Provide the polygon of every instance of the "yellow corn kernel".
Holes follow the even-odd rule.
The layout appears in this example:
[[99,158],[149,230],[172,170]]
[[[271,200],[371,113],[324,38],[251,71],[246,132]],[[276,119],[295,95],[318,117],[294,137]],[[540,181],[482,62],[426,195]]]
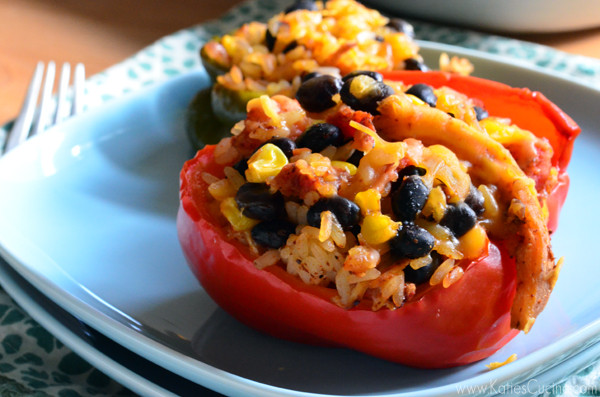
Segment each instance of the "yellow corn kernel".
[[478,224],[470,230],[464,235],[460,237],[459,242],[458,248],[463,254],[465,258],[470,259],[474,259],[479,257],[485,253],[488,243],[488,239],[487,234],[483,227]]
[[353,164],[343,161],[332,161],[331,164],[334,168],[339,168],[344,170],[348,172],[351,176],[355,175],[357,171],[357,167]]
[[366,216],[371,213],[381,212],[381,206],[380,204],[381,196],[380,192],[374,189],[368,189],[368,190],[357,193],[354,200],[355,202],[361,209],[362,214]]
[[365,216],[361,227],[361,234],[365,242],[370,245],[376,245],[381,244],[391,239],[397,234],[397,230],[399,226],[399,223],[392,220],[389,216],[379,213],[375,214],[370,214]]
[[263,146],[256,152],[252,155],[248,161],[248,168],[245,173],[248,182],[259,183],[265,182],[270,177],[275,177],[288,162],[287,158],[280,148],[272,144],[268,143]]
[[446,198],[445,194],[440,186],[437,186],[431,190],[427,200],[422,210],[422,214],[427,217],[432,217],[438,224],[443,217],[445,213],[447,205]]
[[224,47],[228,54],[230,54],[235,53],[236,49],[236,42],[232,36],[230,35],[224,35],[221,40]]
[[234,230],[238,231],[242,231],[249,230],[260,222],[254,219],[249,218],[243,215],[239,209],[235,200],[232,196],[223,200],[220,204],[220,210],[221,212],[231,224]]
[[228,179],[221,179],[209,185],[208,190],[212,197],[220,201],[224,200],[226,198],[235,196],[237,190],[231,183]]
[[410,94],[406,94],[409,100],[415,105],[426,105],[426,103],[422,100],[414,95]]

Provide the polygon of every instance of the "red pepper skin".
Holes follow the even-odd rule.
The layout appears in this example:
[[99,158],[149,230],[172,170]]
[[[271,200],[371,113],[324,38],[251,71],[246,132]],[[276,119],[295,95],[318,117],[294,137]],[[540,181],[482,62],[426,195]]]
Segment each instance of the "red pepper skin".
[[[518,332],[510,328],[510,312],[516,288],[516,271],[514,262],[500,245],[490,242],[487,255],[467,265],[463,278],[448,288],[434,287],[419,299],[395,310],[382,309],[373,313],[368,302],[363,302],[349,310],[341,308],[330,300],[337,293],[329,288],[307,285],[278,266],[272,266],[260,271],[254,266],[252,256],[242,244],[229,240],[208,204],[211,200],[201,176],[204,171],[223,177],[223,169],[213,162],[214,146],[207,146],[185,164],[181,172],[180,205],[177,220],[178,235],[185,256],[192,270],[206,291],[222,308],[245,324],[274,336],[290,340],[321,345],[346,347],[401,364],[424,368],[442,368],[468,364],[488,357],[513,338]],[[472,97],[480,97],[491,115],[509,116],[498,111],[479,95],[458,88],[454,78],[447,75],[419,73],[418,81],[432,84],[441,79],[440,85],[447,85]],[[557,152],[556,161],[565,167],[572,148],[554,145],[566,142],[565,146],[572,146],[572,140],[567,133],[548,138]],[[551,197],[549,208],[552,221],[556,219],[568,186],[568,178]],[[554,120],[562,120],[568,128],[570,119],[542,100],[541,108],[555,111]],[[460,83],[465,84],[472,78],[459,78]],[[489,83],[502,94],[503,88]]]
[[407,84],[425,83],[435,87],[447,86],[481,102],[492,116],[511,118],[513,123],[532,132],[537,136],[547,138],[554,149],[553,165],[558,166],[561,171],[565,171],[570,160],[575,139],[580,132],[579,126],[565,113],[541,93],[524,88],[514,88],[502,83],[475,77],[439,72],[391,71],[382,73],[385,79],[401,81]]

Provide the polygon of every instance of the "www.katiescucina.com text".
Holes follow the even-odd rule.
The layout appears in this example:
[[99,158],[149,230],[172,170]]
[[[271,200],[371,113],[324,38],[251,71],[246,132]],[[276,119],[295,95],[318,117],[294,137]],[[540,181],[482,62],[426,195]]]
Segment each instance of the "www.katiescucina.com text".
[[502,384],[495,380],[483,385],[457,385],[457,393],[460,395],[490,395],[523,396],[554,395],[600,395],[600,384],[596,385],[577,385],[565,383],[554,385],[543,384],[534,378],[524,383],[514,384],[506,383]]

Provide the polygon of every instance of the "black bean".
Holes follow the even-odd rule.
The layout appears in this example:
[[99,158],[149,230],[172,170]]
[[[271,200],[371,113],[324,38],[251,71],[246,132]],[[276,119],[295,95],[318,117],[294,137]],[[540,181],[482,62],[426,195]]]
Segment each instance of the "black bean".
[[241,160],[232,166],[232,168],[233,168],[237,171],[244,177],[245,177],[245,172],[248,168],[248,166],[247,159],[243,159]]
[[276,249],[285,245],[289,236],[294,233],[296,227],[293,223],[283,220],[272,220],[262,222],[253,227],[251,231],[251,236],[255,242],[261,245]]
[[426,173],[426,169],[415,165],[409,165],[401,169],[398,173],[398,179],[392,183],[391,187],[391,191],[393,192],[400,187],[405,177],[412,175],[424,176]]
[[386,26],[398,32],[406,34],[408,37],[413,38],[415,37],[413,25],[408,22],[402,19],[398,18],[392,18],[388,23]]
[[293,156],[293,150],[296,149],[296,143],[290,139],[288,138],[273,138],[268,141],[265,143],[270,143],[276,146],[289,158]]
[[331,145],[338,147],[343,144],[344,138],[342,131],[337,126],[327,123],[317,123],[308,128],[297,140],[296,143],[297,147],[309,148],[314,153],[319,152]]
[[391,252],[396,256],[402,258],[414,259],[422,257],[430,253],[435,244],[435,238],[426,230],[412,223],[407,222],[402,225],[396,236],[389,241]]
[[365,75],[370,77],[375,80],[381,82],[383,81],[383,76],[379,73],[374,71],[364,70],[358,70],[349,73],[342,77],[342,81],[345,82],[350,79],[357,76],[361,75]]
[[[265,145],[268,143],[270,143],[278,147],[288,158],[293,155],[293,151],[296,147],[296,143],[288,138],[279,138],[275,137],[263,143],[259,146],[251,153],[249,157],[251,157],[257,152]],[[248,168],[246,163],[244,171]],[[235,168],[237,164],[233,166]],[[242,160],[247,161],[248,159]]]
[[426,169],[422,167],[419,167],[415,165],[408,165],[398,172],[398,176],[399,180],[401,180],[405,177],[413,175],[424,176],[426,173]]
[[410,70],[425,71],[423,72],[428,71],[430,70],[428,66],[426,64],[419,60],[414,58],[409,58],[404,61],[404,66],[405,70]]
[[235,198],[236,202],[243,215],[249,218],[261,220],[269,220],[278,217],[284,213],[284,201],[283,196],[278,192],[272,195],[267,185],[263,183],[246,183],[238,189]]
[[445,215],[440,222],[441,225],[447,227],[457,237],[461,237],[474,227],[477,221],[477,216],[474,210],[464,202],[462,202],[455,204],[451,204],[447,206]]
[[361,228],[359,224],[356,224],[346,230],[348,231],[354,235],[357,239],[361,231]]
[[475,114],[476,112],[476,117],[478,121],[482,120],[490,116],[488,112],[485,108],[478,106],[474,106]]
[[328,75],[322,75],[308,80],[301,84],[296,94],[296,98],[304,109],[310,112],[322,112],[336,105],[332,98],[334,95],[339,93],[342,86],[341,79]]
[[354,150],[354,151],[350,157],[345,161],[358,167],[361,159],[364,157],[364,152],[363,152],[359,150]]
[[304,75],[301,80],[302,83],[306,82],[308,80],[313,79],[311,78],[322,76],[322,73],[314,71]]
[[413,95],[422,100],[430,106],[435,108],[437,101],[437,97],[434,92],[432,87],[426,84],[418,83],[409,88],[405,93]]
[[266,46],[270,52],[272,52],[274,48],[276,41],[276,35],[273,35],[270,29],[267,28],[266,30],[265,37],[265,42]]
[[[377,109],[379,102],[395,93],[392,88],[384,83],[376,80],[368,76],[364,77],[359,75],[345,81],[340,92],[340,96],[343,102],[355,110],[359,110],[368,112],[374,115],[378,115],[379,113]],[[360,77],[361,83],[365,83],[365,87],[361,86],[360,89],[356,89],[356,85],[353,86],[353,82],[356,82]]]
[[485,211],[484,204],[484,198],[482,193],[473,185],[471,185],[469,195],[465,198],[465,202],[468,206],[472,208],[476,215],[480,215]]
[[310,0],[297,0],[297,1],[288,7],[284,10],[284,13],[290,13],[294,11],[300,10],[317,11],[318,9],[314,1]]
[[321,212],[326,211],[331,211],[334,215],[344,230],[349,230],[360,221],[360,209],[357,204],[345,198],[338,196],[334,196],[329,198],[322,198],[310,207],[307,214],[307,220],[309,225],[315,227],[320,227],[321,217]]
[[429,193],[429,189],[418,175],[411,175],[404,178],[400,186],[392,195],[392,209],[397,218],[398,219],[404,222],[409,221],[414,221],[417,215],[426,203]]
[[385,41],[384,37],[380,35],[376,35],[374,38],[374,40],[378,41],[379,42],[383,42]]
[[428,281],[441,263],[441,257],[436,251],[432,251],[431,256],[432,260],[431,263],[416,270],[409,265],[404,269],[405,281],[419,285],[426,281]]
[[292,41],[286,45],[282,51],[283,55],[284,54],[288,52],[291,51],[295,48],[296,48],[298,44],[296,40],[294,40]]

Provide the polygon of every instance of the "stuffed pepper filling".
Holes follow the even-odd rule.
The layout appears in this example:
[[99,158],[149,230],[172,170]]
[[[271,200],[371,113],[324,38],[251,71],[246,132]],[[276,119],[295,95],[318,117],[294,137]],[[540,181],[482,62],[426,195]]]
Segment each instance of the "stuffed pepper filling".
[[492,243],[503,248],[515,259],[518,283],[511,315],[511,327],[527,331],[546,302],[560,270],[550,248],[547,199],[558,186],[560,171],[553,163],[554,151],[548,140],[512,123],[510,119],[490,116],[483,103],[450,88],[385,80],[381,74],[370,71],[355,71],[342,76],[319,74],[307,77],[298,88],[295,100],[282,95],[256,97],[247,103],[247,117],[233,127],[231,136],[220,141],[213,151],[219,171],[204,171],[196,182],[211,195],[208,205],[216,223],[226,229],[228,238],[245,246],[258,269],[277,266],[306,283],[335,290],[333,303],[347,309],[366,301],[373,311],[401,308],[436,289],[452,288],[476,261],[487,256]]
[[[227,34],[214,38],[202,46],[200,53],[201,60],[212,81],[213,85],[199,91],[189,107],[186,121],[189,138],[196,149],[225,137],[232,124],[246,117],[246,105],[249,100],[265,95],[283,95],[293,98],[306,80],[319,77],[310,84],[327,87],[331,94],[337,90],[335,77],[345,76],[356,70],[402,70],[425,71],[430,70],[419,54],[412,25],[402,19],[390,18],[353,0],[334,0],[326,1],[298,0],[266,22],[249,22]],[[439,70],[466,75],[472,72],[474,66],[466,59],[441,54],[439,64]],[[305,110],[316,112],[331,104],[330,95],[319,101],[317,97]],[[310,85],[304,88],[304,94],[309,96],[311,91]]]
[[266,23],[252,22],[245,24],[231,33],[210,41],[204,45],[201,51],[201,57],[205,66],[216,78],[219,87],[234,92],[262,93],[271,95],[284,94],[293,97],[304,75],[331,72],[346,74],[357,69],[385,70],[398,69],[408,69],[421,70],[426,68],[418,54],[418,47],[415,42],[413,27],[404,20],[387,18],[378,12],[352,0],[335,0],[326,2],[303,0],[295,3],[282,12],[272,17]]

